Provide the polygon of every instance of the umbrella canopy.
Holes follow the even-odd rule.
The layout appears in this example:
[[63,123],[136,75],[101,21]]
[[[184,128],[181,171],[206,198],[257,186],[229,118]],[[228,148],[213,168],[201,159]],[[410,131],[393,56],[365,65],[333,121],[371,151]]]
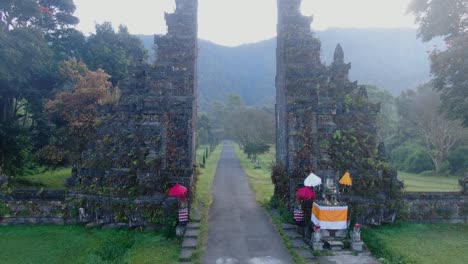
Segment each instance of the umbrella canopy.
[[312,173],[310,173],[308,177],[304,180],[304,186],[314,187],[322,184],[322,179],[316,175]]
[[302,187],[297,190],[296,197],[297,200],[311,200],[315,199],[315,192],[309,187]]
[[339,182],[339,183],[343,185],[352,186],[352,180],[350,176],[350,173],[347,171],[342,177]]
[[179,198],[183,200],[185,200],[188,192],[187,188],[181,185],[177,184],[175,185],[169,189],[168,194],[170,197],[174,197]]

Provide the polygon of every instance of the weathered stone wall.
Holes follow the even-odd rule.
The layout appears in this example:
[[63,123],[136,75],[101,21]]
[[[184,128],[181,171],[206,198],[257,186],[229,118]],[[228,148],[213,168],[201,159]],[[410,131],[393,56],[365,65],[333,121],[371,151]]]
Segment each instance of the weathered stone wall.
[[195,156],[196,95],[197,53],[197,0],[176,0],[175,13],[165,14],[168,31],[166,35],[155,36],[156,61],[154,65],[136,64],[127,79],[120,83],[121,97],[118,105],[107,106],[102,110],[103,116],[97,129],[97,139],[90,143],[89,150],[83,153],[83,166],[77,170],[76,174],[70,182],[78,196],[73,197],[79,201],[90,218],[94,218],[98,222],[114,222],[116,213],[120,214],[119,219],[128,219],[133,212],[138,215],[144,214],[138,210],[139,203],[145,203],[155,211],[164,212],[165,193],[172,184],[179,183],[191,188],[193,184]]
[[[355,199],[349,202],[357,203],[371,197],[379,197],[381,203],[386,205],[382,214],[395,216],[394,209],[387,209],[399,195],[401,186],[396,177],[396,171],[391,168],[385,159],[384,147],[378,148],[376,117],[381,105],[370,103],[367,97],[367,91],[349,80],[350,63],[345,63],[343,48],[338,44],[335,51],[333,63],[329,66],[322,64],[320,57],[321,42],[315,38],[310,28],[312,18],[303,16],[300,11],[301,0],[278,0],[278,17],[276,99],[276,153],[277,166],[273,175],[275,185],[275,195],[288,199],[290,205],[294,202],[296,190],[310,171],[325,179],[332,179],[336,181],[349,169],[353,177],[353,185],[349,192]],[[374,218],[385,219],[379,213]],[[279,168],[284,168],[284,173],[279,172]],[[288,179],[280,179],[284,174]]]
[[425,223],[468,223],[468,207],[466,203],[468,198],[467,194],[455,193],[448,193],[426,192],[424,193],[405,193],[403,196],[405,206],[401,212],[403,217],[410,221]]
[[8,195],[0,194],[0,225],[15,225],[38,224],[62,224],[73,221],[67,213],[67,202],[65,201],[66,191],[54,191],[46,190],[42,191],[34,190],[17,190]]
[[167,199],[162,196],[158,197],[118,198],[93,195],[76,194],[65,191],[45,190],[41,191],[35,190],[17,190],[12,193],[7,195],[4,194],[0,196],[0,225],[24,225],[47,224],[89,224],[102,226],[118,223],[118,227],[130,227],[149,226],[161,230],[164,226],[175,224],[175,219],[168,219],[172,216],[174,218],[177,211],[177,201],[174,199]]
[[88,150],[83,153],[81,166],[73,171],[72,176],[67,183],[70,188],[70,192],[63,192],[58,196],[49,191],[42,191],[40,195],[34,193],[40,190],[19,192],[0,197],[2,211],[2,224],[26,223],[52,223],[56,224],[69,222],[86,223],[92,222],[97,225],[117,223],[128,226],[166,225],[171,222],[177,207],[177,201],[166,197],[165,193],[172,184],[179,183],[189,187],[189,198],[193,190],[195,154],[195,139],[197,106],[196,97],[198,47],[197,46],[197,0],[176,0],[175,13],[165,14],[168,31],[167,35],[155,36],[156,61],[153,66],[136,61],[127,78],[119,84],[121,96],[117,105],[107,105],[100,109],[102,116],[98,122],[96,138],[90,139]]

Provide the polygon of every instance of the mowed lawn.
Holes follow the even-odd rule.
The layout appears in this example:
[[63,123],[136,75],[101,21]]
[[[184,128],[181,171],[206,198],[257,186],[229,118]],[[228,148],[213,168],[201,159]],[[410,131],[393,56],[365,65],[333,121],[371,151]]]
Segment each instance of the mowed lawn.
[[451,264],[460,264],[467,263],[468,257],[468,224],[451,225],[447,224],[413,224],[406,223],[369,229],[363,229],[363,239],[375,256],[386,259],[382,263],[440,264],[444,263]]
[[20,188],[32,188],[36,189],[40,188],[49,189],[65,189],[65,180],[71,177],[71,168],[59,168],[47,170],[43,172],[19,177],[15,184],[14,182],[15,187]]
[[453,176],[428,176],[417,174],[402,172],[398,172],[398,178],[404,182],[404,191],[409,192],[455,192],[460,190],[460,186],[458,182],[459,177]]
[[249,179],[251,186],[254,190],[257,200],[260,204],[264,204],[269,202],[274,193],[274,186],[271,180],[271,172],[270,168],[271,164],[275,161],[275,149],[273,145],[270,149],[270,151],[257,157],[259,168],[255,169],[255,164],[248,159],[246,154],[242,151],[237,143],[233,143],[235,152],[240,160],[241,164]]
[[46,263],[51,264],[78,263],[117,263],[178,263],[178,257],[180,250],[180,242],[176,239],[167,239],[161,235],[131,230],[112,230],[90,229],[79,226],[27,226],[18,227],[11,226],[7,227],[0,227],[0,263],[7,264],[15,264],[20,263],[25,264]]

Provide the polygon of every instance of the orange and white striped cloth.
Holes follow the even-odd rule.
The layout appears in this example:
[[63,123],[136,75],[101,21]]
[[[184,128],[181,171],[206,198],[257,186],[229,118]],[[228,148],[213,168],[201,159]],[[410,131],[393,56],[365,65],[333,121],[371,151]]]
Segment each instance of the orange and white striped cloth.
[[312,221],[316,226],[320,226],[321,229],[326,229],[335,230],[346,229],[347,227],[348,206],[327,206],[319,205],[314,202],[312,209],[312,216],[311,214]]

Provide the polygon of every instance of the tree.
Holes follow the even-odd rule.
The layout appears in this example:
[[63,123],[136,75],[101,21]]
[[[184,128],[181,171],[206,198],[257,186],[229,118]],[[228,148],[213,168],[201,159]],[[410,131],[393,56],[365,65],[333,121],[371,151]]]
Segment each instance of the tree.
[[444,37],[448,48],[444,51],[436,49],[430,55],[431,63],[431,72],[433,76],[432,83],[435,89],[441,92],[442,107],[452,119],[457,119],[462,121],[464,126],[468,127],[468,28],[468,2],[465,0],[413,0],[410,5],[408,10],[416,16],[416,21],[419,25],[418,36],[424,41],[429,41],[436,37]]
[[211,144],[213,139],[212,137],[211,126],[209,117],[205,114],[199,114],[197,122],[197,139],[198,137],[197,144],[203,145],[210,144]]
[[56,145],[68,151],[70,158],[75,165],[79,164],[81,154],[90,140],[95,134],[96,123],[99,116],[98,107],[108,104],[111,105],[118,103],[120,97],[120,93],[118,89],[113,87],[110,81],[108,81],[109,77],[103,70],[91,71],[81,62],[72,59],[64,62],[61,66],[61,71],[70,81],[74,85],[70,91],[58,92],[54,99],[48,101],[47,108],[51,121],[55,124],[58,130],[57,134]]
[[110,80],[115,86],[128,75],[129,66],[134,65],[139,65],[145,63],[148,57],[147,52],[140,39],[132,35],[130,35],[126,27],[120,26],[117,34],[110,22],[104,22],[104,23],[96,25],[96,33],[89,37],[85,47],[83,57],[85,62],[91,70],[102,69],[111,76]]
[[49,94],[55,82],[56,73],[53,52],[47,44],[42,34],[38,30],[27,28],[18,28],[7,32],[0,32],[0,135],[0,165],[8,175],[13,176],[18,172],[16,165],[21,165],[31,148],[31,138],[40,139],[45,134],[41,117],[43,101]]
[[240,145],[244,147],[248,144],[273,143],[275,138],[275,132],[274,115],[259,109],[254,108],[242,107],[236,111],[229,113],[225,129],[228,136],[239,143]]
[[380,104],[380,112],[378,113],[377,122],[379,130],[378,131],[379,140],[385,142],[385,147],[386,145],[388,151],[392,150],[395,144],[397,132],[398,124],[398,116],[397,105],[396,100],[390,92],[382,90],[375,86],[363,85],[367,90],[370,102]]
[[405,115],[406,123],[414,127],[422,142],[422,146],[424,150],[431,158],[434,164],[435,173],[439,174],[442,164],[445,160],[450,152],[466,132],[461,125],[460,122],[447,119],[439,110],[441,103],[439,94],[428,87],[419,87],[417,92],[412,100],[407,113]]
[[62,32],[67,30],[71,26],[78,24],[79,20],[73,14],[76,8],[74,4],[73,0],[2,0],[0,3],[0,21],[2,25],[2,29],[7,32],[14,29],[23,28],[34,28],[45,33],[50,40],[60,38]]
[[0,133],[0,167],[5,168],[5,172],[11,176],[15,175],[27,156],[48,141],[48,130],[43,113],[44,100],[49,97],[53,88],[57,86],[57,61],[52,47],[56,41],[61,40],[64,32],[69,31],[70,27],[78,23],[78,19],[72,15],[75,7],[72,0],[1,0],[0,5]]
[[246,142],[244,146],[244,153],[246,153],[248,157],[249,158],[253,161],[251,162],[256,162],[257,158],[258,155],[263,154],[269,151],[270,149],[270,145],[267,144],[262,142]]

